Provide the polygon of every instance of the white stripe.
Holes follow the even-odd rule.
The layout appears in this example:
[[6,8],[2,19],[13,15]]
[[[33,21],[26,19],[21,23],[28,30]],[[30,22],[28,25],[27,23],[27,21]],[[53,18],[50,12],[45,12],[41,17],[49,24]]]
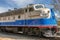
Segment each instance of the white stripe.
[[0,22],[15,22],[15,20],[3,20],[1,21]]

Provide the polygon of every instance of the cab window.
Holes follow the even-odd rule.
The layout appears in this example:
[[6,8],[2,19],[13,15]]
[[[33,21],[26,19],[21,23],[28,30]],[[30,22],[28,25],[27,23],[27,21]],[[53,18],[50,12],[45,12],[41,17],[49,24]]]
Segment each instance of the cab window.
[[20,15],[19,14],[18,19],[20,19]]
[[27,12],[27,9],[25,9],[25,12]]
[[29,12],[34,11],[34,9],[33,8],[29,8]]

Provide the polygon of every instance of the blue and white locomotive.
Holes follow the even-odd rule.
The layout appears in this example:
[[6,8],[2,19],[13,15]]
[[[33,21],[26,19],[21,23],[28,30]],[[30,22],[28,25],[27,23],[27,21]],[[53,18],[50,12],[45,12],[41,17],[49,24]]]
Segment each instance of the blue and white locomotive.
[[3,31],[11,31],[17,33],[22,33],[30,35],[36,35],[48,37],[54,37],[56,33],[57,29],[57,25],[55,17],[54,10],[51,8],[47,8],[42,4],[31,4],[33,5],[29,5],[26,7],[15,10],[10,11],[6,12],[0,14],[0,30]]

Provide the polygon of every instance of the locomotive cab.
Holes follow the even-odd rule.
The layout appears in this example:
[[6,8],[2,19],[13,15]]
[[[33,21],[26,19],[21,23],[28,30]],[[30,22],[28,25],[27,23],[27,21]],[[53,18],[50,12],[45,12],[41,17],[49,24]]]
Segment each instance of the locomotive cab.
[[34,4],[36,5],[31,5],[26,8],[28,9],[29,7],[29,12],[30,16],[35,16],[33,17],[39,16],[39,18],[50,18],[51,13],[50,15],[50,9],[46,8],[45,8],[43,4]]
[[43,18],[50,18],[50,9],[46,8],[45,8],[43,4],[36,4],[38,5],[34,5],[34,7],[35,11],[39,11],[40,12],[40,16]]

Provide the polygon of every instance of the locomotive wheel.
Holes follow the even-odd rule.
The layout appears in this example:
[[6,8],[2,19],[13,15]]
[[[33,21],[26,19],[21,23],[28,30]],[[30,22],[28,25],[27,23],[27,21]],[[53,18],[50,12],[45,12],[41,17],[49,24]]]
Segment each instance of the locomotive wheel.
[[1,27],[1,31],[4,32],[6,31],[4,27]]
[[43,34],[45,33],[41,32],[37,35],[40,37],[44,37]]
[[24,35],[25,33],[27,36],[28,32],[28,28],[23,28],[22,30]]

